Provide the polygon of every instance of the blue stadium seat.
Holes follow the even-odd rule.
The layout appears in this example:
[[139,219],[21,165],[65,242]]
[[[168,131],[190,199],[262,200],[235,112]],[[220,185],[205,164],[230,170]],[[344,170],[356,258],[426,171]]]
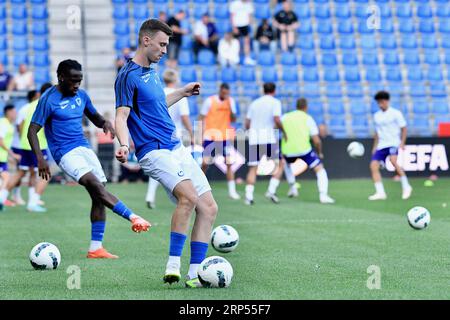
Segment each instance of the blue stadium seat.
[[0,36],[0,51],[6,51],[8,48],[8,42],[6,37],[4,36]]
[[194,82],[198,80],[197,79],[196,68],[191,66],[186,66],[181,68],[180,67],[181,82],[184,83]]
[[272,52],[267,50],[263,51],[261,51],[258,56],[257,59],[258,64],[264,66],[273,66],[275,63],[275,58]]
[[1,20],[5,20],[7,16],[7,14],[6,7],[4,5],[0,5],[0,18]]
[[360,116],[353,116],[352,119],[351,123],[353,132],[356,137],[365,137],[369,135],[369,124],[366,116],[362,115]]
[[[364,96],[364,92],[362,87],[358,80],[354,82],[348,82],[347,85],[347,95],[348,97],[353,99],[354,98],[362,99]],[[358,72],[358,77],[359,75],[359,70]]]
[[443,79],[442,71],[441,67],[432,66],[431,65],[426,74],[426,80],[431,81],[442,81]]
[[399,64],[399,60],[397,52],[394,50],[390,51],[386,50],[384,53],[383,62],[387,65],[397,65]]
[[300,34],[311,34],[313,32],[312,29],[312,25],[311,20],[305,20],[299,25],[298,29],[297,29]]
[[230,17],[228,6],[228,4],[215,4],[214,7],[213,14],[214,18],[219,19],[229,19]]
[[367,108],[366,104],[363,99],[354,99],[350,100],[350,113],[355,116],[359,116],[366,115],[368,111]]
[[271,67],[263,67],[262,72],[262,79],[260,79],[264,82],[277,82],[278,80],[277,70],[275,68]]
[[2,20],[0,20],[0,36],[5,36],[7,33],[7,25],[6,21]]
[[324,67],[324,71],[323,78],[324,76],[324,81],[329,82],[339,82],[340,80],[340,76],[339,71],[337,67]]
[[181,66],[190,66],[194,64],[194,56],[192,51],[190,50],[180,50],[178,58],[178,64]]
[[364,49],[375,49],[377,46],[375,38],[373,35],[361,35],[360,38],[360,47]]
[[39,67],[48,67],[50,64],[50,62],[48,53],[36,53],[34,56],[34,66]]
[[195,19],[201,19],[204,14],[209,13],[209,5],[206,3],[196,3],[198,4],[194,4],[193,13],[194,13],[193,15]]
[[358,18],[358,20],[362,19],[366,19],[369,15],[369,12],[367,11],[368,7],[367,4],[355,4],[354,11],[354,16]]
[[29,56],[28,52],[24,51],[26,52],[15,52],[13,59],[13,63],[16,68],[22,64],[29,64]]
[[28,40],[26,36],[17,36],[13,38],[13,49],[16,51],[27,51],[28,49]]
[[3,65],[7,65],[9,64],[8,55],[6,51],[0,51],[0,63],[5,64]]
[[410,3],[400,3],[396,4],[396,16],[400,18],[408,18],[412,17],[412,7]]
[[450,32],[450,18],[448,19],[442,20],[440,21],[438,31],[442,33],[445,33],[449,34]]
[[324,65],[329,66],[333,66],[337,65],[337,59],[336,54],[332,53],[324,53],[322,56],[321,60],[321,64]]
[[34,19],[39,19],[43,20],[44,19],[48,19],[48,14],[47,5],[33,5],[31,11],[33,20]]
[[402,81],[402,77],[400,69],[397,67],[388,67],[390,68],[386,68],[386,79],[387,81],[396,82],[400,82]]
[[206,66],[201,68],[201,80],[207,82],[214,82],[218,81],[218,77],[217,76],[218,72],[217,67],[213,66]]
[[34,73],[34,79],[36,83],[38,86],[51,81],[49,69],[47,68],[35,68]]
[[351,17],[351,13],[349,5],[346,3],[341,3],[343,4],[337,3],[335,5],[335,9],[334,14],[336,18],[345,19],[349,18]]
[[309,4],[295,4],[294,7],[294,11],[296,14],[298,18],[298,19],[303,20],[309,19],[311,16],[310,10],[309,8]]
[[339,82],[330,82],[325,85],[326,96],[329,98],[339,98],[343,96],[342,87]]
[[27,19],[27,9],[25,5],[12,5],[11,12],[11,18],[15,20],[23,20]]
[[345,65],[357,65],[358,63],[358,59],[356,54],[354,53],[344,53],[342,57],[342,64]]
[[46,20],[33,20],[32,25],[32,31],[33,35],[48,35],[49,32],[47,22]]
[[419,81],[423,80],[423,74],[421,69],[414,66],[409,68],[408,67],[407,78],[410,81]]
[[136,20],[140,20],[142,21],[148,19],[150,16],[149,10],[146,4],[141,4],[139,5],[135,4],[133,8],[133,18]]
[[355,38],[352,34],[351,36],[341,36],[339,39],[339,47],[342,49],[347,49],[352,50],[356,48]]
[[255,68],[250,66],[241,66],[240,69],[239,76],[239,80],[242,82],[249,82],[253,83],[256,81]]
[[[358,24],[358,32],[362,34],[370,34],[374,33],[374,29],[370,28],[367,26],[367,22],[365,20],[363,21],[360,20]],[[385,24],[384,22],[381,26],[382,28],[386,25],[388,20],[387,20]]]
[[409,84],[409,92],[412,98],[423,98],[427,95],[426,88],[423,82],[424,81],[418,81],[414,82],[410,81]]
[[366,68],[365,77],[366,81],[371,82],[380,82],[382,79],[380,69],[377,67],[372,67],[370,68]]
[[182,10],[186,13],[186,17],[189,17],[189,2],[188,4],[185,0],[184,2],[178,3],[172,3],[172,8],[168,10],[170,15],[174,15],[181,10]]
[[130,36],[116,36],[115,47],[116,50],[119,51],[126,47],[130,47],[131,43],[129,37]]
[[297,65],[297,61],[296,54],[292,52],[283,52],[281,53],[280,62],[281,64],[287,66],[293,66]]
[[191,36],[189,35],[183,35],[182,38],[182,42],[181,49],[186,50],[192,50],[193,46],[193,41]]
[[329,19],[330,17],[330,12],[328,3],[326,4],[316,4],[315,7],[314,14],[315,12],[315,17],[319,19]]
[[435,36],[436,35],[431,34],[427,35],[423,34],[422,37],[422,48],[433,49],[437,48],[438,46],[437,40]]
[[282,72],[282,80],[286,82],[298,82],[298,78],[297,69],[294,67],[283,67]]
[[315,81],[311,82],[305,82],[301,88],[301,92],[302,96],[308,99],[316,99],[320,98],[320,86],[319,82],[313,82]]
[[115,35],[124,36],[129,35],[130,31],[129,24],[128,20],[117,20],[114,26],[114,33]]
[[316,28],[316,32],[320,34],[332,34],[333,32],[333,30],[332,25],[330,20],[324,20],[319,23],[318,23]]
[[33,49],[36,51],[48,51],[49,49],[49,45],[47,36],[35,36],[33,40]]
[[210,50],[200,50],[198,54],[198,64],[203,65],[215,65],[216,63],[216,59],[214,53]]
[[432,19],[421,19],[419,23],[419,31],[422,33],[434,33],[435,31],[434,27],[434,23]]
[[402,33],[414,33],[415,31],[414,22],[412,19],[406,18],[399,18],[398,21],[398,30]]
[[228,68],[223,68],[221,71],[221,81],[224,82],[229,83],[233,83],[237,81],[237,76],[236,69],[232,67],[226,67]]
[[365,65],[378,65],[378,55],[375,53],[370,53],[370,52],[362,55],[362,63]]
[[438,51],[436,50],[429,50],[425,52],[424,53],[424,63],[432,65],[440,65],[440,56]]
[[424,115],[428,114],[429,110],[428,105],[425,99],[416,99],[413,101],[413,105],[412,110],[414,114],[420,115]]
[[391,34],[387,34],[380,37],[380,47],[384,49],[393,49],[397,48],[396,39],[395,35]]
[[[281,96],[288,97],[297,96],[299,93],[299,86],[297,82],[286,82],[281,86],[280,86],[278,91]],[[284,76],[285,75],[289,75],[283,73],[283,78]]]
[[352,34],[354,31],[353,27],[353,23],[351,19],[344,19],[342,20],[338,20],[338,32],[342,34]]
[[418,54],[417,50],[405,50],[404,52],[404,56],[403,63],[407,65],[416,65],[420,64],[419,54]]
[[428,81],[429,88],[430,94],[432,98],[440,98],[447,97],[447,92],[445,83],[441,80],[437,81]]
[[128,2],[128,0],[112,0],[112,2],[114,5],[117,4],[127,4]]
[[436,6],[436,16],[440,18],[449,18],[450,16],[450,6],[448,6],[448,3],[437,3]]
[[304,35],[302,36],[300,38],[300,36],[296,38],[296,47],[300,48],[301,49],[311,50],[314,49],[314,40],[312,35]]
[[377,2],[376,5],[378,6],[380,13],[381,18],[387,18],[391,17],[391,8],[389,3],[381,2]]
[[124,19],[128,19],[129,16],[128,7],[127,5],[115,5],[113,9],[113,18],[119,20]]
[[12,25],[12,34],[18,36],[23,36],[27,34],[28,33],[27,28],[27,21],[25,20],[17,20],[19,21],[15,21]]
[[431,7],[429,4],[419,4],[417,8],[417,16],[421,18],[432,18],[433,14]]
[[341,99],[330,99],[328,102],[328,111],[330,115],[338,116],[341,115],[341,116],[345,114],[345,110],[344,105]]
[[217,94],[217,84],[212,82],[204,82],[203,84],[202,82],[201,94],[205,96],[206,97],[211,96]]
[[303,68],[303,81],[308,82],[315,82],[319,81],[319,74],[317,68],[313,67],[305,68],[307,67]]
[[301,61],[300,61],[302,65],[307,66],[316,66],[317,64],[316,57],[315,53],[311,52],[312,53],[308,52],[301,55]]
[[416,116],[412,118],[411,124],[409,127],[413,135],[420,136],[429,136],[431,135],[431,131],[429,127],[429,117],[427,116]]
[[414,35],[413,35],[406,34],[401,37],[401,47],[405,49],[410,49],[417,48],[417,37]]
[[334,36],[326,35],[325,35],[320,38],[320,48],[323,50],[331,50],[335,49],[335,45]]
[[12,4],[26,4],[26,1],[24,0],[10,0]]
[[381,22],[379,32],[385,34],[391,34],[394,32],[394,28],[393,21],[391,18],[384,18]]
[[255,9],[254,14],[256,19],[269,19],[271,16],[270,5],[268,4],[261,4],[255,3],[254,6]]
[[[442,48],[446,49],[450,49],[450,35],[444,34],[441,35],[441,41],[442,39],[441,44]],[[447,50],[445,51],[450,51],[448,50]]]
[[217,32],[222,36],[226,33],[231,31],[232,29],[231,23],[229,19],[218,19],[217,18],[216,23]]
[[333,116],[329,121],[329,127],[332,135],[336,138],[342,138],[347,136],[346,128],[346,124],[345,117],[343,116]]
[[433,114],[440,115],[447,115],[450,113],[449,106],[447,99],[433,99],[432,103],[431,104],[431,111]]

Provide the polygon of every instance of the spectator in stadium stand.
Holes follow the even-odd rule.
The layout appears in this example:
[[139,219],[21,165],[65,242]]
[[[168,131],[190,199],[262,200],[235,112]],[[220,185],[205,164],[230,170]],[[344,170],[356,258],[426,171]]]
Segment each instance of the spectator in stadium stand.
[[218,60],[222,67],[231,66],[233,67],[239,64],[240,57],[239,56],[240,49],[240,45],[238,40],[234,38],[232,33],[228,31],[224,36],[219,42],[218,53]]
[[255,65],[256,63],[250,56],[251,52],[251,48],[250,27],[252,23],[252,17],[254,13],[254,7],[252,2],[248,0],[234,0],[230,5],[230,10],[231,22],[234,36],[239,39],[243,38],[244,42],[244,56],[245,54],[244,64],[249,65]]
[[160,11],[158,17],[159,20],[163,22],[167,23],[167,15],[165,11]]
[[12,79],[12,78],[11,74],[7,71],[5,69],[3,64],[1,62],[0,65],[0,91],[6,91],[11,89]]
[[194,32],[194,40],[193,49],[195,54],[198,55],[198,52],[203,49],[211,50],[217,57],[218,50],[218,46],[219,38],[216,27],[214,23],[210,21],[209,13],[205,13],[200,20],[195,23]]
[[281,44],[281,49],[284,51],[293,51],[295,43],[295,36],[296,30],[299,26],[298,18],[292,9],[290,1],[287,0],[282,3],[282,10],[276,13],[274,17],[274,26],[278,31]]
[[133,57],[133,53],[131,48],[127,47],[123,48],[121,53],[118,57],[116,61],[117,72],[119,72],[121,68],[125,65],[127,61]]
[[254,44],[255,51],[257,54],[261,50],[271,50],[275,55],[277,47],[276,34],[273,28],[267,19],[262,19],[261,23],[258,27],[255,37]]
[[167,23],[171,28],[173,32],[173,35],[170,40],[167,50],[168,59],[167,62],[167,66],[171,68],[175,68],[177,66],[177,62],[180,48],[182,44],[182,36],[188,33],[188,30],[181,28],[181,23],[185,18],[186,14],[185,14],[184,10],[179,10],[174,16],[169,19]]
[[23,91],[35,90],[35,85],[33,72],[29,71],[27,65],[25,64],[20,64],[19,69],[19,71],[13,78],[11,86],[12,90]]

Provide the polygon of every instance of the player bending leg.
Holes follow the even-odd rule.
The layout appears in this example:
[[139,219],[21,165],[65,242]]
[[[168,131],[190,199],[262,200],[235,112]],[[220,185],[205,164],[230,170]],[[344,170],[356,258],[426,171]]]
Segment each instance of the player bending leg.
[[117,77],[115,85],[116,103],[116,114],[115,127],[120,146],[116,153],[116,158],[121,162],[125,162],[129,151],[128,144],[128,131],[136,147],[136,155],[144,172],[157,181],[164,187],[170,199],[177,204],[172,216],[169,256],[163,281],[167,283],[179,282],[180,278],[181,256],[187,236],[191,216],[194,209],[196,213],[195,220],[191,235],[191,260],[186,283],[186,287],[201,287],[197,273],[198,265],[205,259],[212,229],[218,209],[206,177],[194,159],[175,134],[176,128],[167,110],[182,98],[199,94],[200,87],[199,83],[191,83],[165,96],[159,77],[151,65],[158,62],[166,52],[172,30],[167,24],[155,19],[149,19],[142,24],[139,33],[139,45],[135,57],[123,67]]
[[373,195],[369,196],[369,200],[383,200],[387,198],[380,172],[380,163],[383,163],[388,157],[395,168],[396,172],[400,177],[402,188],[402,199],[407,199],[411,196],[412,190],[405,173],[398,163],[397,158],[399,148],[403,149],[406,143],[407,133],[406,122],[402,114],[399,110],[390,107],[389,103],[390,97],[389,93],[385,91],[381,91],[376,94],[374,98],[378,103],[380,110],[375,113],[374,117],[374,121],[376,133],[375,133],[372,159],[370,164],[370,168],[376,191]]
[[66,174],[85,187],[92,199],[91,216],[91,243],[87,258],[118,258],[104,249],[102,244],[106,221],[105,206],[132,223],[132,230],[136,232],[147,231],[150,226],[148,222],[135,214],[122,202],[106,190],[104,185],[107,181],[100,163],[97,157],[90,147],[83,134],[82,123],[82,118],[85,114],[95,125],[114,136],[114,131],[111,123],[103,118],[96,110],[86,92],[79,88],[83,77],[81,65],[73,60],[63,60],[57,68],[58,84],[47,90],[40,99],[32,118],[28,133],[29,142],[38,161],[39,175],[46,180],[51,179],[49,167],[41,151],[38,138],[38,133],[45,125],[45,134],[48,140],[50,150],[55,161]]
[[[317,125],[312,117],[306,113],[308,107],[306,99],[301,98],[297,100],[297,110],[285,114],[282,119],[282,124],[289,140],[283,138],[281,147],[282,153],[286,161],[285,170],[285,175],[290,186],[289,195],[295,196],[297,192],[295,184],[295,177],[291,169],[290,164],[294,162],[298,159],[302,160],[316,173],[318,189],[320,197],[320,202],[326,204],[336,202],[328,194],[328,178],[327,173],[322,163],[321,159],[323,159],[322,146]],[[317,152],[312,149],[311,140],[312,140]]]

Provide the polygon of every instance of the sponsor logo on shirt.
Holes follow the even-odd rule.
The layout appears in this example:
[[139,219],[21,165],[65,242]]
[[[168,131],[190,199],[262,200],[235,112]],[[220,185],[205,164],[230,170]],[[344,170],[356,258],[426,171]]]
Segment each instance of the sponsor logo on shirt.
[[148,73],[146,74],[142,76],[141,77],[141,78],[146,84],[149,80],[151,75],[149,74],[151,73]]

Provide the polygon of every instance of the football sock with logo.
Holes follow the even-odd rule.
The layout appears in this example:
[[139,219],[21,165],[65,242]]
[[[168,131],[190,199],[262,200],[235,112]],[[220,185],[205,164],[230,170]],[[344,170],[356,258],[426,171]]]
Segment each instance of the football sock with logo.
[[198,268],[202,261],[206,258],[206,254],[208,249],[208,243],[192,241],[190,246],[191,248],[191,254],[190,265],[189,269],[188,276],[190,279],[197,278],[198,276],[197,272]]
[[102,248],[102,244],[106,223],[105,221],[95,221],[91,223],[91,241],[89,249],[92,252]]
[[114,206],[112,210],[113,212],[126,219],[129,220],[133,219],[136,215],[121,201],[119,200]]

